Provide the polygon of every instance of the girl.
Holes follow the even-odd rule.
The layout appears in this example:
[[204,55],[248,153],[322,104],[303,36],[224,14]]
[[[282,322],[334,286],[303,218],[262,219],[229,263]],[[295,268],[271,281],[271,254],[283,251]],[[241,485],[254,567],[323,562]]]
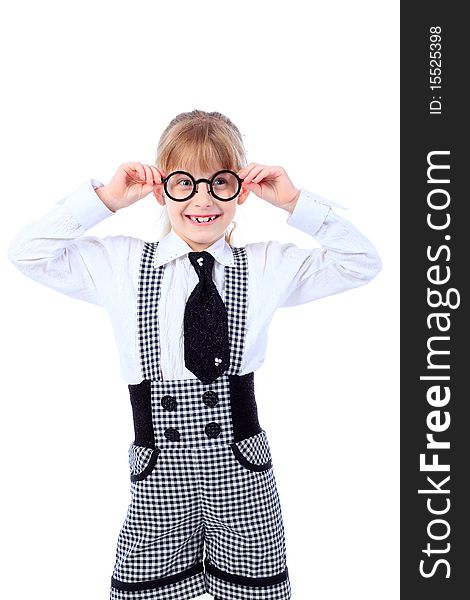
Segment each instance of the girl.
[[[109,312],[121,358],[122,376],[128,384],[136,437],[129,447],[131,499],[117,542],[116,558],[111,580],[110,598],[114,600],[147,599],[184,600],[209,592],[218,600],[285,600],[291,597],[282,516],[267,436],[258,421],[253,374],[263,363],[269,324],[277,307],[297,305],[365,284],[377,274],[382,264],[375,248],[351,223],[334,213],[331,202],[306,190],[296,188],[282,167],[247,163],[241,135],[230,119],[217,112],[192,111],[175,117],[160,137],[155,166],[131,162],[120,166],[108,185],[90,178],[46,215],[22,229],[10,243],[9,258],[25,275],[58,291],[104,307]],[[238,248],[231,243],[236,208],[252,193],[287,213],[286,223],[312,236],[322,247],[306,249],[273,241],[253,243]],[[82,237],[87,229],[151,193],[168,214],[169,228],[159,241],[149,242],[126,236]]]

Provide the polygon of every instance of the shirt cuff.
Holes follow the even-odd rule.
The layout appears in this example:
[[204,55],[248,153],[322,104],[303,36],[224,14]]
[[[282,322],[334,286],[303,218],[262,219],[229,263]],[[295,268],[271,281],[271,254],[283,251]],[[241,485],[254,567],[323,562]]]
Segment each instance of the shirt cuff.
[[75,191],[55,204],[62,205],[71,213],[78,223],[86,229],[89,229],[104,219],[116,213],[111,211],[96,194],[94,188],[104,186],[102,182],[96,179],[91,178],[86,181]]
[[286,223],[300,230],[309,235],[313,236],[319,230],[330,210],[330,207],[338,207],[346,210],[346,207],[315,194],[304,189],[302,189],[293,211],[288,217]]

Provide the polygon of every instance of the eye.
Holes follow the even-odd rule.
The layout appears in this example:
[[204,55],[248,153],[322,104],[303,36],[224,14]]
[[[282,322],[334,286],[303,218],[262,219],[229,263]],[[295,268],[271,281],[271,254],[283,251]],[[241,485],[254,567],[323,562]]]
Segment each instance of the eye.
[[177,183],[182,187],[187,187],[192,185],[192,181],[191,180],[187,178],[179,179]]
[[227,180],[223,177],[218,177],[214,180],[213,185],[221,186],[227,183]]

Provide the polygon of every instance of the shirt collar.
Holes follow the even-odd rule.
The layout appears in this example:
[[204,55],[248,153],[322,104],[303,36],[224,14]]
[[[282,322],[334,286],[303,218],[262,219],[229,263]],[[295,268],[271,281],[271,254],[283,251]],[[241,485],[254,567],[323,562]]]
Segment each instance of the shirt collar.
[[[177,234],[172,230],[160,240],[156,249],[153,262],[154,267],[156,268],[170,261],[180,257],[193,251],[191,247]],[[234,262],[232,250],[225,240],[223,236],[206,249],[218,262],[225,266],[234,266]]]

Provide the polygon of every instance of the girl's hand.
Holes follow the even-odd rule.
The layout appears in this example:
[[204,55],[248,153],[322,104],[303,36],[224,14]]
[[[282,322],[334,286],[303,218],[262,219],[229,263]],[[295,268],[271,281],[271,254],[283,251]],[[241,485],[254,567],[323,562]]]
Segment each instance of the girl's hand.
[[294,208],[301,191],[294,186],[283,167],[277,166],[266,166],[255,163],[251,163],[238,172],[238,176],[244,179],[242,186],[250,190],[262,199],[267,201],[275,206],[286,210],[292,212]]
[[109,183],[106,185],[97,189],[96,192],[100,198],[111,210],[115,211],[128,206],[143,198],[153,191],[155,187],[163,186],[162,179],[166,175],[155,167],[137,162],[129,162],[121,165]]

